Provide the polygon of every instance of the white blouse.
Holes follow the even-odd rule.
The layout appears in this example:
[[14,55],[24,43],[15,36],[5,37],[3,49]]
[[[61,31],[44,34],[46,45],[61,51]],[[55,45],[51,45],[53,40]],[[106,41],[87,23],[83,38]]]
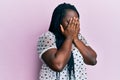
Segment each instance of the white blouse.
[[[45,33],[40,36],[38,42],[37,46],[37,50],[39,54],[39,57],[42,61],[43,62],[42,67],[40,71],[40,74],[39,79],[42,80],[56,80],[56,72],[49,68],[42,59],[41,55],[45,53],[43,52],[45,52],[49,49],[53,48],[57,48],[56,45],[55,40],[56,42],[55,35],[51,32],[49,31]],[[83,58],[81,54],[77,48],[76,48],[74,44],[72,44],[72,51],[74,59],[74,63],[75,75],[75,79],[78,80],[87,80],[87,77],[86,74],[87,76],[85,64],[83,60]],[[62,71],[60,73],[60,80],[69,80],[69,76],[67,67],[67,63],[66,65]],[[81,41],[87,46],[88,46],[88,45],[84,37],[80,34],[78,36]]]

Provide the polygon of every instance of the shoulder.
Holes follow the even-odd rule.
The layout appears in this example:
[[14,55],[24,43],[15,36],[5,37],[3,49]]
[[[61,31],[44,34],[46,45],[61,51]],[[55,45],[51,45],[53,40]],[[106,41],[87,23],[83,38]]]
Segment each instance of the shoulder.
[[50,38],[48,39],[52,38],[50,39],[55,39],[55,36],[52,32],[48,31],[39,36],[39,41],[41,39],[45,39]]

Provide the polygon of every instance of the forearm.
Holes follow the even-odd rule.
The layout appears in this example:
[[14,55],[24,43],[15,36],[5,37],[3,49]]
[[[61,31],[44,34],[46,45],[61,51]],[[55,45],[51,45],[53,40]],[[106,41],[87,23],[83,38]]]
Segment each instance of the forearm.
[[88,46],[85,45],[81,40],[77,39],[75,39],[74,42],[75,45],[78,49],[82,55],[84,59],[84,62],[87,64],[91,65],[95,65],[97,61],[96,60],[96,55],[95,51]]
[[63,69],[67,63],[69,59],[71,54],[72,40],[71,38],[66,38],[64,42],[60,48],[61,49],[57,50],[56,54],[55,52],[55,57],[53,61],[55,62],[53,63],[57,63],[59,67],[61,67]]

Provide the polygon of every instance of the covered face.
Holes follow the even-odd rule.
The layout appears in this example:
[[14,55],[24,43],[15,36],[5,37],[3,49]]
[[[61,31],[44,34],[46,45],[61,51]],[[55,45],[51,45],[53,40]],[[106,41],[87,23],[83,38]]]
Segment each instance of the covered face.
[[50,31],[56,35],[56,37],[57,37],[61,39],[61,37],[64,35],[61,34],[61,30],[60,25],[62,25],[64,29],[66,29],[69,23],[70,19],[71,18],[75,17],[76,19],[77,17],[79,21],[79,14],[77,10],[74,6],[74,5],[64,3],[59,5],[54,9],[52,16],[51,23],[50,24],[49,31]]
[[61,24],[62,25],[64,29],[66,29],[68,24],[69,24],[70,19],[76,17],[74,18],[79,18],[77,12],[73,10],[69,9],[67,9],[63,18]]

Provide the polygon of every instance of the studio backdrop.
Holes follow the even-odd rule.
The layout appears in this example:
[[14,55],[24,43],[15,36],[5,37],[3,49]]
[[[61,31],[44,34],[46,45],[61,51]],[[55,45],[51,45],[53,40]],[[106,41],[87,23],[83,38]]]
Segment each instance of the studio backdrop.
[[120,49],[120,35],[119,37],[120,31],[120,4],[119,6],[120,0],[0,0],[0,80],[38,80],[40,68],[41,66],[41,62],[38,57],[37,50],[37,44],[38,38],[42,33],[47,31],[49,27],[50,22],[53,10],[59,4],[64,2],[69,3],[75,5],[80,14],[80,23],[81,21],[80,27],[81,27],[80,31],[84,36],[87,40],[89,44],[97,53],[97,61],[98,61],[97,65],[93,66],[91,66],[87,65],[88,79],[89,80],[120,80]]

